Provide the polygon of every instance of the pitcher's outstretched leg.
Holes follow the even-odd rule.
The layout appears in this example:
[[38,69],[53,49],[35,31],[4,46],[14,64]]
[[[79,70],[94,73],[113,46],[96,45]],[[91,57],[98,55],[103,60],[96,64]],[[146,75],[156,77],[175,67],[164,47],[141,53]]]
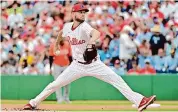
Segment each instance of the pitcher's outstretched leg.
[[84,75],[81,75],[80,71],[77,70],[76,65],[72,63],[68,68],[64,70],[64,72],[60,75],[59,75],[57,79],[51,83],[37,96],[33,99],[32,98],[29,102],[29,104],[25,105],[24,110],[31,110],[37,107],[40,103],[40,102],[44,100],[50,95],[54,92],[62,87],[67,85],[73,81],[83,76]]
[[[121,77],[121,76],[118,75],[107,66],[101,62],[100,61],[96,62],[97,68],[96,70],[96,67],[92,69],[88,72],[91,72],[93,76],[108,83],[112,85],[120,91],[126,98],[137,106],[139,110],[142,110],[152,103],[153,103],[156,98],[156,96],[153,96],[149,98],[147,98],[142,95],[138,93],[133,91],[126,83]],[[144,102],[146,103],[143,103]]]

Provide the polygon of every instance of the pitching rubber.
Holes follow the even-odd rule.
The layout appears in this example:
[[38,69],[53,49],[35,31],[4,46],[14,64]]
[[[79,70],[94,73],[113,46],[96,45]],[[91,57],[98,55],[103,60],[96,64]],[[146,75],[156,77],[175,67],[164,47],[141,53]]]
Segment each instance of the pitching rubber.
[[[161,105],[162,104],[151,104],[146,108],[159,108]],[[132,105],[133,108],[137,108],[135,104]]]

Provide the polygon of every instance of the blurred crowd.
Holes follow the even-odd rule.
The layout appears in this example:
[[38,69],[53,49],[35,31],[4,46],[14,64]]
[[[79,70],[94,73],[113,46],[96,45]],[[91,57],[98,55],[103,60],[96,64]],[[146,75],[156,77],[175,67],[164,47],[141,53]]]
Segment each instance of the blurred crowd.
[[[104,1],[98,2],[85,0],[83,3],[89,7],[89,12],[86,21],[92,26],[101,32],[101,36],[99,40],[97,40],[96,45],[102,61],[120,75],[129,74],[145,74],[168,73],[178,73],[178,2],[172,1]],[[49,74],[50,71],[49,66],[49,45],[53,43],[59,31],[65,23],[72,21],[71,14],[71,7],[78,1],[57,1],[53,0],[49,1],[24,1],[26,0],[21,1],[1,1],[1,44],[0,49],[1,59],[0,61],[2,74],[19,74],[24,75],[29,74],[33,75],[42,74]]]

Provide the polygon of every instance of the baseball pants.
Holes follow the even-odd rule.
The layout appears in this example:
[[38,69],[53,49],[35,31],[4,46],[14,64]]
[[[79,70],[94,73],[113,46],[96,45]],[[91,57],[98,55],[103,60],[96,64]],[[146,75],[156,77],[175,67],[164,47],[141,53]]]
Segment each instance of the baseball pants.
[[136,92],[132,91],[130,87],[126,84],[124,80],[107,66],[102,62],[98,59],[98,60],[92,63],[87,65],[81,64],[74,60],[58,77],[58,78],[47,86],[46,87],[40,94],[33,99],[32,98],[29,102],[33,107],[37,107],[40,103],[42,101],[46,99],[47,97],[58,89],[62,87],[67,85],[75,80],[85,76],[92,76],[110,84],[120,91],[127,99],[133,103],[138,107],[141,101],[144,96]]

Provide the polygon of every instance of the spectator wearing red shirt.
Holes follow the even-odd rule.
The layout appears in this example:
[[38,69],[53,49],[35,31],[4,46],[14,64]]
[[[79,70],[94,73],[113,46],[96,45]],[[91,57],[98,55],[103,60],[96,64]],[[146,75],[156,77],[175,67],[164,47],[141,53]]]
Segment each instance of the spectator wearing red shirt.
[[151,60],[147,59],[145,61],[145,67],[141,69],[140,73],[141,71],[141,74],[148,74],[148,75],[152,74],[156,74],[156,71],[150,63],[150,61]]
[[151,18],[156,17],[160,19],[162,21],[164,18],[164,14],[157,9],[159,8],[154,8],[156,9],[152,9],[150,16]]
[[40,38],[39,40],[38,38],[38,45],[35,46],[35,52],[39,53],[44,52],[45,48],[45,46]]
[[122,31],[123,27],[128,24],[127,21],[126,22],[123,16],[119,16],[118,19],[115,20],[115,24],[111,25],[110,25],[109,29],[110,31],[113,30],[117,32],[118,32]]
[[164,18],[164,14],[159,10],[160,6],[159,7],[158,2],[154,1],[152,1],[149,7],[150,7],[151,12],[150,15],[151,18],[156,17],[157,17],[162,21]]
[[134,75],[141,74],[141,71],[139,67],[138,66],[137,62],[136,61],[132,61],[132,66],[133,68],[128,71],[129,76],[130,75]]

